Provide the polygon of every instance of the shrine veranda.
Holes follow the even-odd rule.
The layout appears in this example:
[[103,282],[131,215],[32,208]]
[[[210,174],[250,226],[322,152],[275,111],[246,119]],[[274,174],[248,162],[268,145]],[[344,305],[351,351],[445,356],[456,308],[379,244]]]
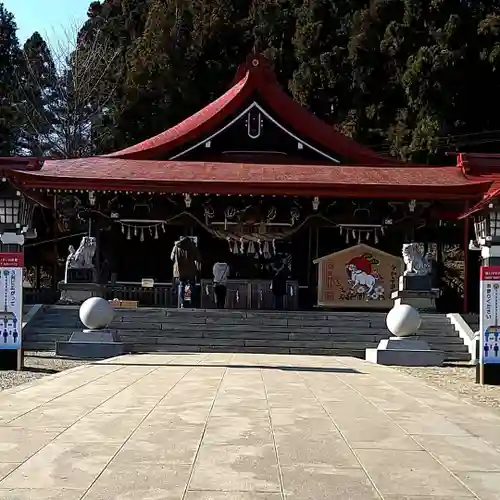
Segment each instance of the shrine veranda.
[[25,303],[53,303],[59,299],[58,284],[63,279],[69,244],[76,248],[84,235],[96,236],[98,246],[94,260],[99,282],[106,287],[106,297],[135,300],[141,305],[165,307],[173,306],[171,249],[180,236],[194,236],[203,260],[198,280],[198,307],[213,307],[211,284],[213,262],[224,259],[231,267],[228,304],[230,308],[268,309],[270,302],[269,284],[276,259],[285,260],[289,266],[288,309],[312,309],[321,302],[336,308],[388,308],[391,293],[402,270],[401,249],[404,243],[417,242],[437,260],[443,293],[439,307],[444,311],[475,311],[478,303],[479,254],[468,249],[475,235],[468,215],[496,196],[500,174],[500,160],[493,155],[456,154],[456,166],[411,165],[380,155],[350,139],[300,106],[279,86],[268,60],[253,53],[241,67],[233,84],[225,94],[180,124],[125,150],[98,157],[73,159],[0,158],[4,189],[14,190],[36,207],[30,229],[32,238],[25,240]]

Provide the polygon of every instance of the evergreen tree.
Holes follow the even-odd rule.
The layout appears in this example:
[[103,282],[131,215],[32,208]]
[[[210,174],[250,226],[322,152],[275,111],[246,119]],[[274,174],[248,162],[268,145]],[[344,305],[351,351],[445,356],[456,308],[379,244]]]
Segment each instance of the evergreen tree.
[[252,29],[255,50],[263,53],[274,62],[276,74],[282,85],[286,88],[293,75],[297,65],[295,50],[293,45],[297,21],[297,10],[302,4],[302,0],[270,0],[265,2],[254,0],[250,13],[249,25]]
[[[352,12],[358,2],[345,0],[341,1],[325,0],[303,0],[297,10],[297,21],[294,39],[294,46],[298,65],[290,85],[290,89],[295,99],[312,110],[316,115],[329,122],[345,121],[348,116],[349,104],[352,100],[351,87],[351,69],[348,56],[348,46],[351,27]],[[344,132],[354,135],[348,127],[344,127]]]
[[22,113],[22,121],[20,131],[20,146],[23,152],[30,155],[37,156],[49,155],[54,153],[51,137],[54,132],[55,117],[54,110],[55,100],[57,96],[58,77],[51,53],[46,43],[39,33],[35,32],[25,43],[23,49],[23,55],[19,69],[18,82],[20,109]]
[[[127,95],[129,105],[120,118],[127,123],[133,114],[135,123],[132,127],[128,127],[128,140],[137,141],[152,136],[179,121],[184,115],[178,111],[182,103],[182,90],[189,63],[189,46],[192,27],[190,23],[190,13],[185,2],[156,0],[152,0],[143,33],[135,42],[127,54]],[[139,111],[146,107],[150,111],[144,115]]]
[[15,96],[16,80],[15,75],[19,64],[20,56],[20,52],[16,33],[17,27],[15,23],[13,15],[5,9],[3,4],[0,2],[0,156],[8,156],[16,153],[18,146],[18,131],[17,124],[19,113]]
[[119,149],[154,135],[192,114],[227,90],[237,67],[253,49],[263,52],[272,60],[281,83],[301,103],[348,135],[383,152],[414,161],[444,161],[443,154],[447,149],[480,148],[498,148],[498,141],[482,146],[474,137],[484,137],[485,130],[500,130],[499,117],[490,103],[495,101],[500,77],[500,0],[466,2],[461,0],[229,0],[106,0],[91,4],[88,20],[81,32],[90,40],[103,39],[119,53],[101,83],[107,88],[115,88],[96,128],[109,138],[101,152]]
[[[94,123],[94,133],[100,139],[95,145],[95,153],[102,153],[120,149],[135,142],[137,135],[127,118],[136,113],[140,114],[139,108],[135,108],[134,98],[130,96],[130,90],[127,80],[127,59],[129,52],[133,50],[135,42],[144,32],[149,6],[149,1],[139,0],[105,0],[101,2],[92,2],[88,11],[88,19],[81,29],[79,35],[79,40],[85,40],[85,46],[95,45],[106,46],[113,55],[113,59],[107,68],[101,84],[107,97],[105,109],[100,115],[100,119]],[[149,110],[147,101],[144,109]],[[138,118],[134,117],[132,122]]]

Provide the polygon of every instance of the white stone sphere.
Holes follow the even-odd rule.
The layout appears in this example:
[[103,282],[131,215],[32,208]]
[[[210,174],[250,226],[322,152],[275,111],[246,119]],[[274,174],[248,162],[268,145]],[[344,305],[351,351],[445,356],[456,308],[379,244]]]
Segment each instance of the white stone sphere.
[[419,312],[411,306],[406,304],[401,304],[393,307],[386,316],[386,323],[387,327],[392,334],[397,337],[405,337],[410,336],[416,333],[420,327],[421,323],[421,318]]
[[101,329],[106,327],[113,321],[115,312],[111,305],[105,299],[98,297],[93,297],[88,299],[80,306],[79,315],[81,322],[89,329]]

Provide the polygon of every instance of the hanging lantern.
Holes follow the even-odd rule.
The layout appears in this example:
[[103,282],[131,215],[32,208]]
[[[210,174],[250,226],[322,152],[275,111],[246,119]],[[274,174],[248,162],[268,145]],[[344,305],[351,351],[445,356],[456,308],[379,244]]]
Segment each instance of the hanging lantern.
[[154,239],[158,239],[159,238],[158,229],[158,225],[156,225],[155,228],[155,232]]
[[356,237],[356,232],[353,228],[352,233],[352,238],[355,239]]
[[366,240],[369,240],[370,238],[370,233],[368,230],[366,233]]
[[339,230],[340,228],[340,234],[342,237],[343,233],[343,228],[344,230],[343,226],[340,226]]
[[125,233],[125,227],[122,223],[121,225],[121,231],[124,235]]
[[361,231],[358,231],[358,239],[357,243],[360,244],[361,242]]
[[374,243],[377,244],[379,243],[378,232],[376,228],[374,231]]
[[350,232],[346,231],[345,243],[348,244],[349,244],[350,240],[349,237],[349,233]]
[[166,227],[164,222],[162,222],[161,225],[162,229],[165,234],[166,231]]
[[144,228],[141,228],[140,241],[143,242],[144,240]]
[[131,227],[129,226],[127,226],[127,240],[130,240],[131,238]]
[[138,229],[136,225],[134,228],[134,236],[137,236],[138,234]]

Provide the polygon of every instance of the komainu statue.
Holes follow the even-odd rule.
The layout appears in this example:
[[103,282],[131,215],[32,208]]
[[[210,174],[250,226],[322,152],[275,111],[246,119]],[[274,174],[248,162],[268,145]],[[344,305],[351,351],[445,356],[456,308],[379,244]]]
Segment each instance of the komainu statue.
[[66,270],[65,274],[67,282],[68,269],[94,269],[93,260],[96,250],[96,238],[87,236],[82,238],[80,245],[76,251],[72,245],[69,246],[68,251],[68,256],[66,260]]
[[408,244],[403,244],[402,255],[406,267],[404,275],[410,275],[425,276],[431,274],[432,268],[432,259],[428,256],[424,256],[422,252],[420,251],[418,243],[410,243]]
[[75,252],[73,256],[73,268],[84,269],[90,269],[94,267],[93,262],[92,263],[96,250],[96,238],[87,236],[82,238],[82,240],[78,248]]

